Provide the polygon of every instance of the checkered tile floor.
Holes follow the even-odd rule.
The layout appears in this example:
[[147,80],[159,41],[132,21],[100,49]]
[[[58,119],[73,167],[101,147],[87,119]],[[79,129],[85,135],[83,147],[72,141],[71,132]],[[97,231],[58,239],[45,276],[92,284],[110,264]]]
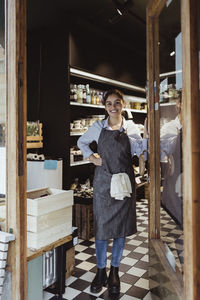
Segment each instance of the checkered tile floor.
[[[94,294],[90,293],[90,285],[96,273],[96,263],[94,239],[87,241],[79,240],[79,244],[75,248],[75,272],[70,278],[66,280],[66,289],[63,298],[70,300],[74,299],[77,300],[99,300],[103,299],[108,300],[108,299],[133,300],[142,299],[147,300],[151,300],[153,299],[149,290],[148,267],[148,205],[147,200],[143,199],[137,202],[137,225],[138,233],[126,238],[126,242],[119,270],[119,273],[121,285],[121,290],[120,295],[114,298],[110,298],[106,287],[98,294]],[[176,225],[166,213],[162,210],[161,214],[163,218],[161,222],[162,224],[162,230],[164,233],[164,240],[172,246],[175,247],[177,243],[180,244],[179,242],[181,234],[177,231]],[[107,254],[108,259],[107,262],[107,269],[109,275],[112,247],[112,241],[110,241]],[[44,300],[50,299],[53,295],[46,292],[44,292]],[[174,248],[174,249],[178,263],[178,249]]]

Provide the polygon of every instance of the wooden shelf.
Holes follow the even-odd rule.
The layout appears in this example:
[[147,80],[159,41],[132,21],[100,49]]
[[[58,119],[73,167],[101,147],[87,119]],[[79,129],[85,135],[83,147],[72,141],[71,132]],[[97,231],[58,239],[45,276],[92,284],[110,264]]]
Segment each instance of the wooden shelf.
[[70,136],[79,136],[83,135],[86,131],[82,132],[70,132]]
[[96,108],[104,109],[106,108],[102,105],[98,105],[86,103],[82,103],[70,101],[70,105],[79,106],[85,107],[89,107]]
[[39,126],[39,135],[35,136],[27,136],[27,148],[30,149],[37,148],[41,148],[43,147],[43,143],[42,128],[42,123],[40,123]]
[[42,248],[36,250],[30,249],[28,247],[27,252],[27,261],[29,261],[37,257],[42,255],[48,251],[50,251],[55,248],[72,240],[72,235],[68,235],[70,236],[67,236],[56,241]]
[[[96,108],[105,109],[105,106],[103,105],[99,105],[84,103],[82,103],[70,101],[70,105],[74,106],[78,106],[87,107]],[[145,110],[141,110],[126,108],[128,109],[124,109],[127,111],[139,113],[147,113],[147,111]]]

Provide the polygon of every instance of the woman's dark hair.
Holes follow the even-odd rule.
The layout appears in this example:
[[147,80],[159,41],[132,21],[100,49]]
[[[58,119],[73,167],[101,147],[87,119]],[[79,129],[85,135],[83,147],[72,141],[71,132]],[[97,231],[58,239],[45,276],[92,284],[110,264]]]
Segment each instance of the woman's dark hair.
[[107,98],[111,95],[113,95],[113,94],[118,96],[123,102],[125,102],[123,96],[122,92],[117,89],[111,89],[107,91],[106,91],[103,96],[103,103],[105,106]]

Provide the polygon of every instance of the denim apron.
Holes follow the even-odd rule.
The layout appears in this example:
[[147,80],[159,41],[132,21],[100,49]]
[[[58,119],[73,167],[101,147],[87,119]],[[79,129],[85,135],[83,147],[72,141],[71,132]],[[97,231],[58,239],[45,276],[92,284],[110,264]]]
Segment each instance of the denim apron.
[[[114,130],[108,130],[104,128],[101,131],[98,142],[98,153],[102,159],[102,166],[97,166],[95,170],[94,180],[93,184],[94,188],[93,209],[94,215],[94,225],[95,239],[104,240],[128,236],[136,233],[136,212],[135,189],[135,178],[132,164],[132,160],[130,144],[128,136],[124,131]],[[124,200],[116,200],[110,196],[110,187],[112,174],[120,173],[124,173],[124,172],[128,174],[132,187],[132,192],[131,197],[125,197]]]

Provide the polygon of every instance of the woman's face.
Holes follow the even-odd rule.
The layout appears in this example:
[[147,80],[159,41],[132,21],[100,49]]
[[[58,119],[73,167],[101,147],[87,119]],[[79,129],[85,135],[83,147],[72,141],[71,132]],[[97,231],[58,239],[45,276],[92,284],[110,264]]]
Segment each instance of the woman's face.
[[111,94],[106,100],[105,104],[105,108],[110,117],[119,117],[117,116],[121,115],[123,107],[125,106],[124,101],[116,95],[115,94]]

